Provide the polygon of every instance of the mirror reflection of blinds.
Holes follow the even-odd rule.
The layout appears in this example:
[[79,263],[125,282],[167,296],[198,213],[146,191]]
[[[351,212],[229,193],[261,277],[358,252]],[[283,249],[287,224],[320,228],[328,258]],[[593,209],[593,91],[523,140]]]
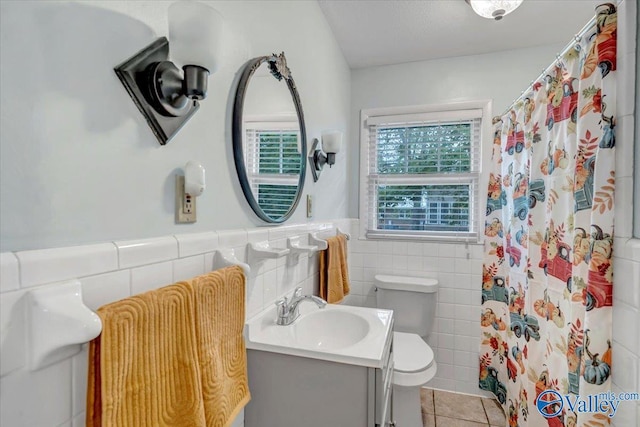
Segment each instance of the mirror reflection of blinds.
[[297,191],[297,182],[293,185],[282,185],[264,184],[256,183],[256,191],[253,193],[258,195],[257,199],[259,204],[267,216],[274,219],[280,218],[287,213],[296,197]]
[[[296,197],[298,182],[302,164],[301,154],[299,150],[299,131],[289,129],[256,129],[246,128],[245,133],[245,163],[251,189],[264,213],[271,218],[278,219],[284,216],[290,209]],[[281,123],[274,123],[268,127],[282,125]]]
[[392,234],[438,236],[472,237],[477,236],[476,224],[477,212],[478,183],[480,167],[481,109],[438,113],[413,114],[400,116],[373,117],[366,120],[369,132],[368,153],[367,212],[368,234]]
[[297,177],[301,170],[301,155],[298,147],[299,133],[295,131],[285,130],[268,130],[246,129],[246,138],[245,163],[248,173],[255,175],[270,174],[283,174]]

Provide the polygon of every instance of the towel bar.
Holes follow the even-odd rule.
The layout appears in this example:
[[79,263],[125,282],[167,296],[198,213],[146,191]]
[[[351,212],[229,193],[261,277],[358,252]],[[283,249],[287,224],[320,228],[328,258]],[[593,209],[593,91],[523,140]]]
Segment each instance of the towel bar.
[[309,241],[312,245],[316,245],[317,246],[319,250],[326,250],[328,247],[327,241],[318,237],[318,234],[322,233],[320,232],[311,232],[313,233],[309,233]]
[[[52,285],[32,290],[27,293],[27,301],[29,353],[29,369],[33,371],[43,368],[70,357],[80,352],[82,345],[96,338],[102,332],[102,323],[99,316],[83,303],[81,283],[77,279],[66,282]],[[236,265],[240,266],[248,278],[250,271],[249,265],[238,260],[235,256],[233,249],[220,249],[215,252],[213,260],[213,269]]]
[[351,238],[351,237],[350,233],[342,232],[342,231],[339,227],[337,228],[336,229],[336,235],[344,235],[346,238],[346,240],[350,240]]
[[[318,250],[326,250],[328,246],[325,239],[319,237],[320,234],[324,234],[328,231],[332,231],[332,229],[328,229],[326,230],[322,230],[315,232],[309,233],[309,238],[310,244],[318,246]],[[351,237],[349,233],[342,232],[341,228],[336,228],[335,231],[336,231],[335,235],[345,235],[346,240],[350,240]]]
[[225,268],[231,266],[236,265],[240,266],[243,270],[246,277],[249,277],[251,269],[247,263],[242,262],[238,260],[233,249],[223,248],[225,249],[219,249],[215,252],[213,260],[213,269]]
[[79,280],[75,280],[30,291],[28,301],[30,319],[29,324],[29,366],[30,370],[37,370],[67,358],[79,352],[82,344],[92,340],[100,334],[102,327],[100,317],[83,304],[81,286]]

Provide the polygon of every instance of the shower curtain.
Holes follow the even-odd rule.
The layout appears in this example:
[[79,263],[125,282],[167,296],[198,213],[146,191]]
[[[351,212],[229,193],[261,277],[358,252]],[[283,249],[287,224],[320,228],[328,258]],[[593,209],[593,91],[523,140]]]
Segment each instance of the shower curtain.
[[614,170],[615,150],[616,8],[612,3],[596,7],[596,25],[577,37],[575,46],[557,60],[549,73],[536,83],[495,124],[485,227],[485,255],[482,280],[481,336],[479,386],[494,394],[503,406],[510,427],[565,426],[601,426],[610,424],[608,414],[568,404],[577,398],[610,390],[612,305],[612,261],[615,175]]

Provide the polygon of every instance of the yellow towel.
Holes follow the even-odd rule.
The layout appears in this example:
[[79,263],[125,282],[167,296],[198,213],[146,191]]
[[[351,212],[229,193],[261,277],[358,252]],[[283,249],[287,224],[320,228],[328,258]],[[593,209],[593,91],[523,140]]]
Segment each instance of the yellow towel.
[[234,266],[191,280],[195,294],[197,348],[202,374],[202,384],[207,426],[230,426],[237,415],[250,400],[247,371],[246,351],[243,333],[245,318],[245,277],[241,268]]
[[98,312],[104,326],[101,335],[90,343],[86,426],[91,427],[163,426],[216,427],[228,426],[250,398],[246,370],[246,355],[242,333],[244,318],[244,277],[240,267],[228,267],[202,276],[129,298],[101,307]]
[[103,322],[102,334],[90,343],[89,371],[87,405],[87,426],[113,427],[118,426],[205,426],[204,409],[201,394],[201,383],[196,344],[196,334],[193,325],[194,304],[192,288],[177,284],[126,299],[101,307],[97,312]]
[[340,303],[350,291],[349,279],[347,261],[347,249],[346,238],[343,234],[327,239],[328,248],[320,253],[320,296],[330,303]]

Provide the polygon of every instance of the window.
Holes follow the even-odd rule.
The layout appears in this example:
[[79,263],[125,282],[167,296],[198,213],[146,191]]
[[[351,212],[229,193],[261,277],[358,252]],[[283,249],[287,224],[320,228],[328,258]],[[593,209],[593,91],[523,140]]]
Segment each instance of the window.
[[411,107],[404,109],[369,110],[362,113],[363,129],[361,157],[361,222],[367,237],[422,238],[477,240],[480,216],[478,192],[480,185],[482,118],[488,105],[475,103],[474,108],[452,109],[437,112],[428,107]]
[[253,193],[267,216],[274,218],[279,218],[286,214],[296,197],[301,165],[301,157],[299,145],[300,137],[297,121],[275,121],[245,121],[245,165],[247,165],[247,174]]

